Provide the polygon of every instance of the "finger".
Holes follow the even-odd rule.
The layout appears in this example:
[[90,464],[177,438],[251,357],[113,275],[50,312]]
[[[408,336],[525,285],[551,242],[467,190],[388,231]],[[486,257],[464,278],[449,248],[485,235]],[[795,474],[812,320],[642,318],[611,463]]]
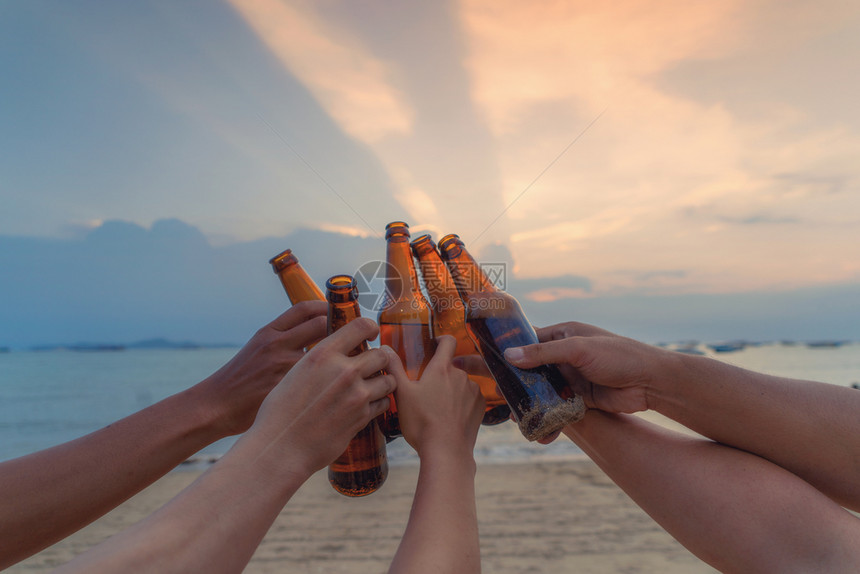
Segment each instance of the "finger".
[[388,410],[390,406],[390,398],[386,395],[379,399],[370,403],[369,404],[371,416],[371,419],[375,418]]
[[544,342],[578,336],[588,336],[613,335],[610,332],[595,326],[584,323],[574,322],[568,322],[535,329],[540,342]]
[[577,339],[573,338],[556,340],[519,347],[512,347],[505,350],[504,356],[507,361],[521,368],[530,368],[549,363],[570,363]]
[[386,367],[389,361],[388,355],[382,349],[371,349],[357,356],[354,360],[358,362],[358,372],[362,378],[368,378],[382,370]]
[[558,430],[547,436],[537,440],[537,442],[544,445],[548,445],[557,439],[561,435],[561,430]]
[[455,357],[452,360],[453,366],[464,371],[470,375],[490,377],[492,376],[484,360],[480,355],[465,355],[461,356]]
[[326,334],[326,316],[317,316],[296,326],[288,331],[283,332],[282,339],[285,344],[293,348],[304,348],[324,338]]
[[379,347],[388,355],[389,360],[386,368],[387,372],[395,378],[396,384],[398,387],[409,381],[409,379],[406,373],[400,358],[390,347],[386,346]]
[[365,380],[366,387],[368,391],[370,399],[370,402],[374,402],[395,392],[397,388],[397,382],[395,377],[390,374],[379,375]]
[[455,338],[450,335],[443,335],[436,338],[436,350],[429,364],[440,364],[444,366],[449,364],[453,358],[457,343]]
[[593,384],[580,371],[580,370],[568,364],[558,364],[557,366],[570,387],[577,394],[581,394],[587,390]]
[[322,315],[326,315],[328,306],[325,301],[304,301],[293,306],[267,325],[277,331],[287,331],[308,320]]
[[351,321],[342,327],[319,343],[318,347],[330,348],[343,354],[347,354],[366,341],[375,338],[379,330],[377,325],[372,319],[360,317]]

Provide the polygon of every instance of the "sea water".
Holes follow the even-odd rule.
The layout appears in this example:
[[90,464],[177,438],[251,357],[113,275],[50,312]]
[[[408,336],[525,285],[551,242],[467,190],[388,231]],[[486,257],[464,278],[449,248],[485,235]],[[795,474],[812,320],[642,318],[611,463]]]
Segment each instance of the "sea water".
[[103,427],[198,382],[216,370],[233,356],[238,349],[151,350],[143,349],[119,351],[15,351],[0,354],[0,460],[19,456],[73,439]]
[[[87,434],[199,382],[229,360],[238,349],[130,349],[119,351],[16,351],[0,353],[0,460],[5,460],[49,447]],[[715,354],[702,345],[697,348],[717,359],[755,370],[788,377],[821,381],[844,386],[860,383],[860,343],[848,343],[836,347],[812,348],[802,344],[790,345],[776,343],[746,347],[736,352]],[[526,462],[583,456],[574,444],[562,438],[547,446],[526,442],[513,422],[481,428],[475,450],[478,462]],[[417,463],[416,455],[402,438],[387,445],[391,465]],[[224,439],[202,450],[200,459],[212,459],[226,451],[235,439]]]

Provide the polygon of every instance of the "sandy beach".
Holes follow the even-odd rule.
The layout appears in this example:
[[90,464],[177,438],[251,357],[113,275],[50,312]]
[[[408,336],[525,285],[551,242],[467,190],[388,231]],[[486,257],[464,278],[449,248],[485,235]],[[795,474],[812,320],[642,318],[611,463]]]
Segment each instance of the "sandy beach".
[[[483,571],[497,574],[632,573],[711,573],[716,572],[678,544],[641,510],[587,458],[583,459],[530,463],[479,464],[476,484]],[[324,472],[317,473],[300,489],[275,522],[245,571],[249,573],[338,574],[385,573],[407,522],[419,468],[414,465],[392,466],[388,480],[380,491],[366,498],[348,499],[330,489]],[[199,471],[174,471],[87,528],[6,571],[11,572],[46,572],[123,528],[141,519],[172,497],[199,475]]]

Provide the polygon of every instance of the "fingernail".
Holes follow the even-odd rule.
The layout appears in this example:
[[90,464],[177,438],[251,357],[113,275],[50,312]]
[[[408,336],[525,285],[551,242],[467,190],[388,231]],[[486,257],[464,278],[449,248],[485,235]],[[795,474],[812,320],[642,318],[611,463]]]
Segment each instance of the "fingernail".
[[522,361],[526,357],[521,347],[512,347],[504,350],[504,355],[507,360],[514,363]]

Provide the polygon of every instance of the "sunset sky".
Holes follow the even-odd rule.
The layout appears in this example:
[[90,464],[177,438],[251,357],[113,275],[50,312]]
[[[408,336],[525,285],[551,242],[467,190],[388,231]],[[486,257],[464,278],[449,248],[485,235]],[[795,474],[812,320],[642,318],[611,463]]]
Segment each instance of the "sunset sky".
[[20,1],[0,2],[0,235],[74,238],[112,218],[148,226],[159,218],[176,217],[202,230],[214,245],[283,235],[304,227],[374,237],[390,221],[403,217],[416,230],[459,234],[476,253],[501,243],[512,253],[516,275],[525,279],[575,275],[589,278],[591,291],[572,288],[532,295],[544,299],[639,293],[660,295],[760,291],[860,282],[860,3],[834,0],[539,2],[472,0],[445,2],[360,2],[271,0],[106,2]]

